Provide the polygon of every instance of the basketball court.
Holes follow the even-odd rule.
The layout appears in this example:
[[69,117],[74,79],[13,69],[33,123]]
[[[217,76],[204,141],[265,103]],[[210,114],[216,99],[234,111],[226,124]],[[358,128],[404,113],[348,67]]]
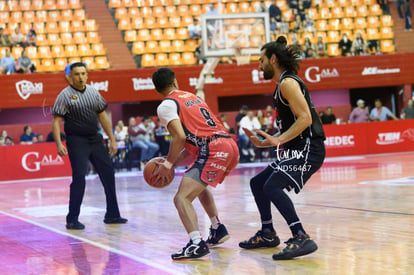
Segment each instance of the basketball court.
[[[211,249],[211,254],[199,260],[172,262],[170,254],[179,250],[187,243],[188,239],[173,204],[173,197],[183,171],[178,171],[173,183],[165,189],[153,189],[144,182],[141,172],[117,173],[118,199],[122,215],[130,220],[126,225],[106,225],[102,222],[105,204],[103,189],[98,178],[93,175],[88,177],[87,187],[80,218],[86,226],[86,230],[76,231],[65,230],[65,217],[67,209],[70,178],[51,179],[0,183],[0,241],[2,250],[0,254],[1,266],[0,274],[414,274],[414,235],[411,230],[414,226],[414,152],[382,155],[338,158],[329,158],[318,173],[313,176],[301,194],[292,196],[305,228],[319,245],[319,250],[305,257],[288,261],[272,261],[271,256],[285,246],[269,249],[245,250],[238,248],[238,242],[252,236],[260,227],[260,222],[254,201],[249,188],[249,179],[263,168],[266,163],[240,165],[233,171],[224,184],[213,190],[219,210],[219,215],[231,234],[231,239],[219,247]],[[275,227],[282,242],[290,237],[289,229],[273,206]],[[200,203],[195,203],[203,238],[207,237],[210,224],[209,218],[203,212]]]

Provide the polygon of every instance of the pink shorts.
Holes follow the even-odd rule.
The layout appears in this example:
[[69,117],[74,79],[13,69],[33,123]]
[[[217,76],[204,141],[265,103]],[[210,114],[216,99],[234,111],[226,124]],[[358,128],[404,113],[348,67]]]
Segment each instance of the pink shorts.
[[[214,187],[223,182],[226,177],[236,166],[239,161],[239,151],[236,142],[231,138],[224,138],[222,137],[205,144],[200,148],[195,160],[188,168],[184,176],[188,176],[203,183]],[[194,170],[198,171],[197,175],[194,174]]]

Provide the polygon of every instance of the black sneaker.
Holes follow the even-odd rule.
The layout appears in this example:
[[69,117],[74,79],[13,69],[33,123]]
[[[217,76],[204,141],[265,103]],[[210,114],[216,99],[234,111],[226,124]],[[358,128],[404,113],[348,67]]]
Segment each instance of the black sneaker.
[[229,239],[230,239],[230,236],[226,228],[223,224],[220,224],[217,229],[212,229],[214,228],[210,227],[210,234],[206,242],[206,243],[208,247],[212,247],[219,244],[223,243]]
[[171,256],[173,260],[177,260],[194,259],[202,257],[209,254],[210,253],[209,249],[204,240],[200,241],[200,243],[196,245],[195,243],[194,245],[190,239],[190,242],[181,250],[176,253],[172,254]]
[[77,221],[73,222],[67,222],[66,225],[66,229],[73,230],[81,230],[85,228],[85,225],[79,222],[80,221]]
[[249,239],[239,243],[240,248],[250,249],[266,247],[275,247],[280,244],[280,240],[279,238],[273,230],[273,232],[265,233],[263,231],[259,230],[254,236]]
[[287,245],[282,251],[277,254],[275,254],[271,257],[275,260],[288,260],[292,259],[296,257],[303,256],[311,253],[317,250],[317,244],[306,234],[302,235],[297,235],[285,242]]
[[120,217],[116,218],[105,218],[104,221],[105,224],[124,224],[128,222],[129,221],[125,218]]

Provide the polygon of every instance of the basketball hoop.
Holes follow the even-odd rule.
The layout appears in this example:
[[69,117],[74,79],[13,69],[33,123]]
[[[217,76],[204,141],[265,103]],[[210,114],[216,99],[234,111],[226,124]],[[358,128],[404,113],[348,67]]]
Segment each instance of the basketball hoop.
[[234,49],[234,53],[236,60],[236,62],[238,66],[248,64],[250,63],[250,54],[244,54],[242,48],[239,46],[235,46]]

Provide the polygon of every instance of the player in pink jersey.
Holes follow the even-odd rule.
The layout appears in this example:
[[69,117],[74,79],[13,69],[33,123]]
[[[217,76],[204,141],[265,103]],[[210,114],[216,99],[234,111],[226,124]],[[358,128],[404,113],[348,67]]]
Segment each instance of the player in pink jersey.
[[[187,158],[192,157],[192,162],[182,179],[174,200],[175,205],[184,226],[190,238],[190,242],[180,251],[171,255],[173,260],[198,258],[209,254],[209,247],[222,243],[230,238],[225,226],[218,220],[218,213],[212,193],[206,188],[210,185],[214,187],[221,183],[230,172],[238,164],[239,156],[237,145],[203,100],[191,93],[179,90],[174,72],[167,68],[162,68],[153,73],[152,80],[156,89],[164,98],[157,110],[158,116],[167,128],[172,137],[169,152],[165,162],[161,164],[156,172],[163,181],[168,174],[169,170]],[[191,201],[198,197],[211,221],[210,235],[207,241],[202,240],[198,225],[197,215]]]

